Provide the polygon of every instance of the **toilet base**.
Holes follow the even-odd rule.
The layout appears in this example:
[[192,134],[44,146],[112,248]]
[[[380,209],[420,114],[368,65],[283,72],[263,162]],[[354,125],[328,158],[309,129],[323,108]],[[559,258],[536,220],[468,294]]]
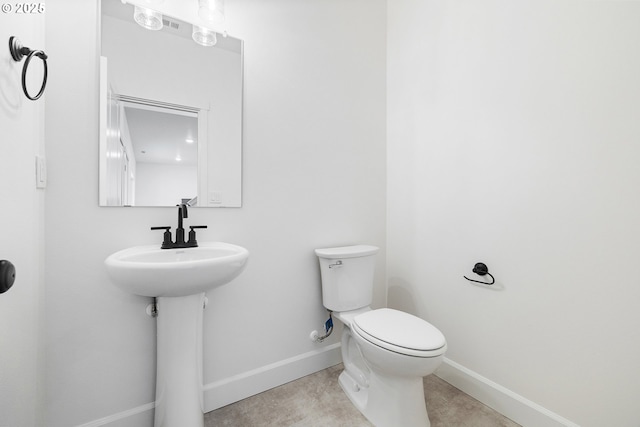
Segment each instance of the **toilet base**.
[[368,387],[361,387],[349,373],[345,369],[339,376],[338,381],[342,389],[355,407],[362,413],[364,414],[364,410],[368,399]]
[[351,377],[347,371],[343,371],[339,377],[339,384],[354,406],[373,424],[377,427],[430,427],[430,421],[428,417],[425,403],[423,383],[422,377],[414,378],[391,377],[381,375],[371,372],[369,387],[362,387]]

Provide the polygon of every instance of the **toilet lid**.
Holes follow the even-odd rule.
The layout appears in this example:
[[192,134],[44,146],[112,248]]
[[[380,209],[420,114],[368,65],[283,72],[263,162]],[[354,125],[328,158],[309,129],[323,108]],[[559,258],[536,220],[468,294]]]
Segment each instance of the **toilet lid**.
[[[445,338],[439,330],[429,323],[422,319],[404,312],[386,308],[366,312],[355,317],[353,321],[357,327],[359,333],[363,334],[363,338],[371,337],[378,344],[391,350],[403,349],[428,352],[442,348],[446,345]],[[390,346],[384,346],[385,342]]]

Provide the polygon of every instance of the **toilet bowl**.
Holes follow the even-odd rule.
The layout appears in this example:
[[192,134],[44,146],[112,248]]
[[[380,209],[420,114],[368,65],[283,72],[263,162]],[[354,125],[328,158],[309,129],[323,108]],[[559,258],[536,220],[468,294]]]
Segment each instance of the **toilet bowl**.
[[341,347],[344,369],[338,378],[341,388],[360,412],[377,427],[430,427],[424,398],[423,377],[434,372],[441,363],[447,347],[445,338],[439,330],[424,320],[410,314],[389,308],[370,309],[373,284],[373,257],[379,248],[371,246],[360,245],[340,248],[317,249],[316,253],[320,259],[323,291],[323,303],[344,326],[342,334]]
[[345,370],[340,374],[339,382],[344,392],[365,417],[377,427],[397,426],[416,427],[430,426],[425,403],[423,384],[423,377],[434,372],[441,363],[446,349],[444,337],[438,330],[424,320],[400,311],[390,309],[366,310],[357,310],[355,317],[352,313],[334,313],[335,317],[344,324],[342,339],[342,354]]

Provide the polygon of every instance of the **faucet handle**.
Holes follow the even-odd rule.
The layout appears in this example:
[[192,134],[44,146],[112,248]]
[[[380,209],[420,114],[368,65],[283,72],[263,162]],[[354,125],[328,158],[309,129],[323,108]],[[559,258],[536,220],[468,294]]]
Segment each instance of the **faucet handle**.
[[163,237],[163,242],[161,248],[164,249],[171,248],[173,245],[171,231],[170,232],[171,227],[169,226],[163,226],[159,227],[151,227],[151,230],[165,230]]
[[189,234],[189,239],[187,243],[193,246],[197,246],[196,234],[195,229],[204,229],[208,227],[205,225],[200,225],[198,226],[189,226],[190,229]]

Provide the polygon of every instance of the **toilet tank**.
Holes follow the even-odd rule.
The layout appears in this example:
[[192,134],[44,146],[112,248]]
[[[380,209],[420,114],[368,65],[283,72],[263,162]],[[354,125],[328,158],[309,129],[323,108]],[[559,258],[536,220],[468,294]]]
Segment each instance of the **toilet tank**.
[[375,254],[379,251],[378,247],[366,245],[351,246],[320,249],[314,250],[319,259],[321,274],[323,303],[324,307],[330,310],[340,312],[353,310],[371,305],[373,293],[373,280],[375,265]]

